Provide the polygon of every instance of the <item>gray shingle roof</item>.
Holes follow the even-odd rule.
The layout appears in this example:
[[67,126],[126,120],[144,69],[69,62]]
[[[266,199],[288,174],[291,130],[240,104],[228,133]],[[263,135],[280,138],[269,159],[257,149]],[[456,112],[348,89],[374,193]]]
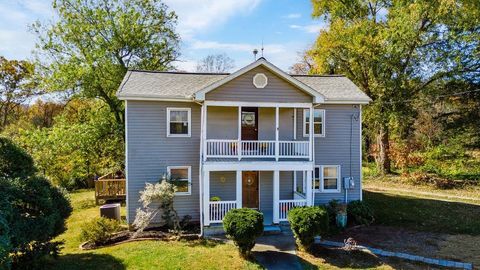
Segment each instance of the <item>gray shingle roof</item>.
[[[127,73],[116,95],[121,99],[137,98],[138,99],[146,98],[171,99],[192,99],[193,95],[198,91],[228,76],[228,74],[186,73],[178,72],[160,72],[138,71],[132,70]],[[315,90],[324,96],[327,101],[350,101],[368,102],[371,99],[365,94],[352,82],[346,77],[337,75],[329,76],[313,76],[293,75],[293,77]]]

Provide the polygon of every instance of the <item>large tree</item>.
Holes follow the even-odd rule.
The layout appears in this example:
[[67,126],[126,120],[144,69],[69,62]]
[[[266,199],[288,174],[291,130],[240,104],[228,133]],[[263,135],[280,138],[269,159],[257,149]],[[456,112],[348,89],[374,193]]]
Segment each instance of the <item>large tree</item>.
[[12,60],[8,60],[0,55],[0,131],[16,117],[15,113],[26,100],[36,93],[34,80],[32,80],[34,69],[33,64],[27,61]]
[[209,55],[200,60],[197,64],[196,68],[197,72],[221,73],[228,72],[234,68],[235,67],[234,60],[228,56],[224,53],[222,54],[215,54]]
[[325,20],[328,26],[321,31],[310,53],[314,57],[315,65],[314,73],[344,73],[374,100],[365,110],[365,117],[367,144],[375,145],[376,159],[380,171],[385,173],[390,171],[389,142],[394,131],[397,137],[402,138],[409,134],[415,113],[412,104],[416,97],[434,84],[454,78],[469,78],[477,76],[480,72],[480,2],[472,0],[421,0],[417,1],[399,0],[312,0],[314,17]]
[[58,16],[58,20],[43,26],[39,21],[32,26],[38,36],[37,51],[40,64],[39,69],[44,88],[50,91],[71,91],[89,98],[98,98],[102,100],[108,105],[118,124],[123,125],[123,107],[121,102],[116,98],[115,93],[128,69],[168,70],[172,68],[172,61],[176,60],[179,54],[179,37],[175,30],[177,18],[174,12],[169,11],[167,6],[158,0],[55,0],[52,5]]

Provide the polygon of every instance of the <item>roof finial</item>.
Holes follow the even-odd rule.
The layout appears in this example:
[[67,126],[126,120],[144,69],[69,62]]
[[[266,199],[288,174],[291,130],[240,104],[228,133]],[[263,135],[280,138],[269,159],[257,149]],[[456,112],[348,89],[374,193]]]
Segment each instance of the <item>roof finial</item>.
[[256,58],[258,51],[256,48],[253,50],[254,57],[254,61],[256,61]]
[[263,39],[262,37],[262,41],[261,54],[262,59],[264,55],[263,54],[264,50]]

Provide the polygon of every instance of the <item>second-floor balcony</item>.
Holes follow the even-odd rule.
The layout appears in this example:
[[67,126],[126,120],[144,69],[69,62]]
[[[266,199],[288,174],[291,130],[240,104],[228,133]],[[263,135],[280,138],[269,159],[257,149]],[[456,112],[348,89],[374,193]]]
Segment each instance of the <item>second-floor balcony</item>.
[[231,103],[225,104],[218,102],[212,102],[204,105],[202,110],[202,153],[204,161],[232,161],[236,160],[259,161],[311,161],[313,156],[313,136],[309,135],[314,126],[313,119],[311,121],[310,110],[313,104],[305,103],[283,103],[279,104],[265,103],[242,103],[233,107]]
[[309,146],[309,141],[286,141],[264,140],[234,140],[208,139],[206,142],[206,148],[205,150],[206,158],[238,158],[239,161],[243,158],[259,158],[280,160],[283,159],[309,159],[311,149]]

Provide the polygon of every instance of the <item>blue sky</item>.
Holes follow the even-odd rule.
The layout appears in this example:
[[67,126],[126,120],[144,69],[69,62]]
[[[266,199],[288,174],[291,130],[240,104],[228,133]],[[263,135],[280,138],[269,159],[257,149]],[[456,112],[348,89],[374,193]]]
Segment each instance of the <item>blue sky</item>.
[[[323,25],[322,21],[311,19],[311,1],[279,0],[164,0],[167,5],[178,14],[179,18],[177,29],[182,39],[181,54],[180,61],[175,64],[180,69],[194,72],[197,61],[208,54],[225,53],[235,60],[235,68],[240,68],[253,60],[252,49],[260,49],[263,38],[265,51],[264,55],[267,59],[281,68],[288,69],[298,58],[297,53],[305,49],[314,42],[316,36]],[[29,59],[35,43],[35,36],[28,32],[28,25],[36,20],[45,21],[55,19],[50,1],[46,0],[0,0],[0,54],[10,59]]]

